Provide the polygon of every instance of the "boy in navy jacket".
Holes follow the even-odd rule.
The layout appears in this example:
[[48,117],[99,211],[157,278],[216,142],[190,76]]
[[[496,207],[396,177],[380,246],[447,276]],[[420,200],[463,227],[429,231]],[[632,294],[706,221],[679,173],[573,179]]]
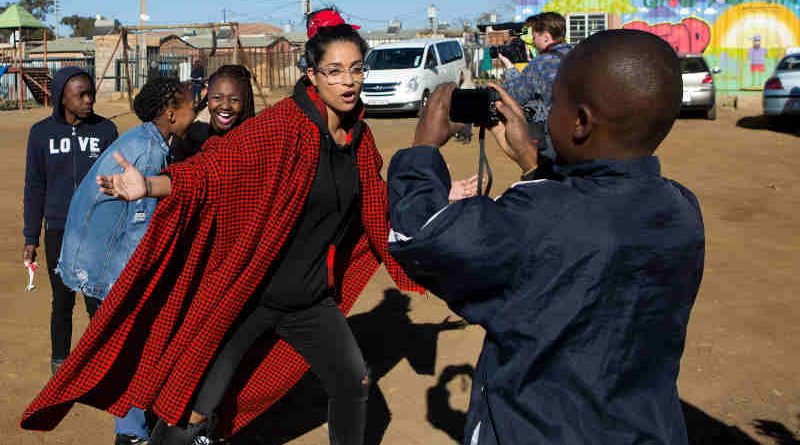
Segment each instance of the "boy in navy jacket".
[[390,251],[412,278],[446,301],[453,310],[487,331],[475,374],[465,432],[464,445],[688,444],[676,383],[689,316],[701,280],[704,257],[704,231],[698,201],[688,189],[661,176],[658,158],[651,155],[669,132],[680,110],[682,85],[678,59],[668,44],[653,35],[638,31],[616,30],[594,34],[566,56],[556,79],[548,125],[558,158],[551,177],[530,181],[536,161],[535,144],[530,141],[521,108],[503,89],[497,106],[506,122],[495,129],[499,144],[524,172],[523,179],[496,200],[481,196],[448,204],[449,174],[438,149],[449,137],[449,99],[454,85],[437,90],[419,124],[413,148],[397,152],[389,167]]
[[[76,67],[68,67],[57,71],[52,84],[53,111],[51,116],[33,125],[29,133],[24,196],[24,244],[23,259],[29,261],[36,259],[43,219],[45,224],[45,251],[52,292],[52,309],[51,316],[52,368],[53,374],[70,352],[72,327],[72,313],[75,301],[75,293],[66,287],[54,270],[58,260],[68,208],[72,194],[101,152],[117,138],[117,127],[109,120],[94,114],[95,85],[88,73]],[[86,308],[91,317],[101,301],[85,297]]]

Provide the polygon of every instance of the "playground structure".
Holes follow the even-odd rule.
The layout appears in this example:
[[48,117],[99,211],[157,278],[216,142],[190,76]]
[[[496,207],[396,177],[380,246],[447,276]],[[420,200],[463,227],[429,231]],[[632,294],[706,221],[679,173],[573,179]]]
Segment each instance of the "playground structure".
[[0,16],[0,29],[8,29],[16,31],[11,57],[7,55],[0,56],[0,76],[7,74],[16,74],[18,109],[23,110],[27,90],[30,90],[35,100],[48,107],[50,98],[50,86],[51,78],[47,68],[24,67],[22,62],[25,58],[25,44],[31,41],[30,31],[36,29],[43,29],[43,60],[46,67],[47,63],[47,26],[40,22],[28,11],[16,4],[12,4]]
[[[296,70],[294,49],[283,53],[278,50],[289,46],[288,41],[280,36],[272,37],[271,41],[277,42],[274,48],[253,47],[253,36],[245,36],[246,48],[241,43],[239,24],[235,22],[134,26],[120,27],[117,34],[96,35],[90,42],[92,53],[82,57],[57,57],[48,62],[47,40],[43,41],[38,49],[25,48],[25,43],[32,44],[31,38],[21,40],[11,48],[0,52],[0,76],[7,73],[13,77],[0,80],[0,89],[7,100],[19,102],[19,110],[32,98],[42,105],[49,106],[51,73],[65,66],[81,66],[95,78],[98,94],[116,91],[127,97],[130,106],[135,93],[152,75],[176,76],[184,80],[188,78],[192,60],[201,60],[209,74],[222,64],[242,64],[251,72],[254,89],[266,106],[267,102],[263,89],[265,79],[272,86],[277,77],[284,82],[293,76],[280,75],[279,70]],[[17,30],[21,37],[23,30],[46,28],[24,9],[12,5],[9,10],[18,9],[20,18],[8,11],[0,16],[0,28]],[[189,44],[191,37],[180,37],[189,33],[205,36],[205,45],[201,48]]]
[[[145,83],[135,77],[144,78],[151,76],[145,69],[141,69],[142,62],[148,63],[149,57],[141,58],[141,53],[148,54],[147,50],[140,47],[140,42],[148,40],[136,38],[145,36],[149,33],[163,33],[172,30],[211,30],[212,48],[208,56],[214,56],[217,50],[217,36],[222,29],[229,28],[232,33],[233,48],[229,53],[229,59],[225,63],[240,64],[246,67],[251,73],[255,88],[265,107],[267,103],[260,80],[247,53],[242,50],[238,22],[223,22],[220,23],[133,26],[121,27],[118,38],[110,55],[105,62],[98,77],[97,90],[101,90],[112,64],[116,63],[120,72],[114,78],[120,85],[120,89],[127,97],[131,111],[133,107],[134,84],[140,85]],[[138,62],[134,64],[135,70],[131,66],[134,59]],[[136,54],[135,58],[131,57],[132,52]],[[136,42],[133,46],[132,39]],[[164,37],[173,37],[169,35]]]

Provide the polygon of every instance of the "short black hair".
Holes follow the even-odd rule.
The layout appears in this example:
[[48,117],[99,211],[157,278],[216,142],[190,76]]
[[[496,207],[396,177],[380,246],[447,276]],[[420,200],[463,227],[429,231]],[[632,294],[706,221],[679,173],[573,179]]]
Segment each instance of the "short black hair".
[[682,81],[679,61],[676,53],[668,43],[656,35],[643,31],[618,29],[599,32],[586,39],[569,52],[560,67],[556,82],[564,82],[571,101],[586,104],[614,129],[614,133],[618,135],[620,146],[636,152],[652,153],[668,134],[680,112],[682,92]]
[[[251,80],[252,78],[251,74],[247,68],[241,65],[223,65],[216,70],[208,79],[208,90],[210,90],[213,84],[217,81],[224,78],[232,80],[239,84],[243,92],[242,102],[243,106],[242,111],[237,121],[234,125],[235,126],[248,119],[255,116],[255,112],[254,97]],[[208,103],[207,93],[196,107],[197,112],[207,107]]]
[[176,78],[168,77],[154,77],[145,84],[137,95],[134,100],[134,111],[138,118],[143,122],[150,122],[156,119],[169,107],[177,107],[182,100],[186,100],[189,96],[189,84],[180,81]]
[[[365,55],[369,48],[367,43],[359,33],[346,23],[331,27],[322,27],[318,29],[317,34],[306,42],[305,51],[306,66],[309,68],[318,68],[318,64],[323,58],[328,45],[333,42],[340,41],[350,42],[356,45],[361,53]],[[307,16],[307,23],[318,13],[324,11],[336,11],[336,7],[330,7],[315,11]]]

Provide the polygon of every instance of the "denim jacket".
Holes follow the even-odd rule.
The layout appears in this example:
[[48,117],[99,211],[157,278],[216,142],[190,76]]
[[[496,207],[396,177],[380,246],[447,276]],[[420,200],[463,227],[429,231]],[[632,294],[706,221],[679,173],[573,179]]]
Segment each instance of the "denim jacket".
[[148,122],[125,133],[105,150],[86,175],[73,196],[69,207],[60,257],[57,270],[66,286],[93,298],[104,299],[144,235],[157,205],[156,198],[146,198],[131,202],[126,202],[99,192],[95,177],[99,175],[108,175],[122,173],[122,169],[112,156],[112,152],[119,152],[146,176],[158,175],[167,164],[169,148],[163,137],[153,123]]

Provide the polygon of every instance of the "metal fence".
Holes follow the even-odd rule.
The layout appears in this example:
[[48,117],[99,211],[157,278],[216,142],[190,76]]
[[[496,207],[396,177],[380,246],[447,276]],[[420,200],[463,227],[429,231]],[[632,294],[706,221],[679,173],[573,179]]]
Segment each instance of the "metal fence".
[[[52,78],[57,71],[65,67],[76,66],[86,70],[93,78],[95,73],[95,68],[94,57],[61,58],[55,57],[54,58],[48,57],[46,65],[44,59],[26,59],[22,61],[23,70],[26,68],[41,68],[46,66],[49,70]],[[5,73],[0,78],[0,100],[10,100],[14,101],[18,100],[18,73]],[[26,89],[26,100],[34,100],[33,95]],[[0,63],[1,66],[6,63]]]
[[[113,67],[109,71],[106,76],[105,82],[113,82],[114,91],[127,91],[126,77],[129,73],[131,78],[131,87],[135,89],[140,88],[153,75],[175,77],[183,81],[189,80],[192,63],[196,57],[189,55],[173,55],[167,56],[155,54],[148,54],[148,59],[142,61],[135,57],[128,60],[128,73],[125,72],[125,65],[122,59],[117,59]],[[243,48],[240,53],[239,62],[247,66],[263,88],[272,89],[292,87],[302,75],[298,67],[298,63],[301,53],[297,51],[273,51],[268,48]],[[208,75],[217,70],[220,66],[233,63],[233,51],[218,51],[213,55],[205,55],[199,56],[204,63]]]
[[133,58],[127,59],[128,71],[125,70],[125,62],[121,59],[116,59],[114,65],[112,76],[106,75],[104,82],[114,81],[114,92],[127,91],[126,79],[129,74],[132,89],[140,88],[149,78],[154,76],[167,77],[174,77],[184,81],[189,80],[191,68],[192,60],[191,56],[154,56],[148,55],[147,59]]
[[[273,51],[268,48],[243,48],[240,54],[241,58],[240,62],[245,64],[252,72],[251,74],[257,79],[261,87],[269,89],[291,88],[300,78],[303,74],[297,66],[302,53],[298,51]],[[222,65],[231,63],[231,56],[227,54],[218,54],[207,58],[207,72],[212,73]]]

